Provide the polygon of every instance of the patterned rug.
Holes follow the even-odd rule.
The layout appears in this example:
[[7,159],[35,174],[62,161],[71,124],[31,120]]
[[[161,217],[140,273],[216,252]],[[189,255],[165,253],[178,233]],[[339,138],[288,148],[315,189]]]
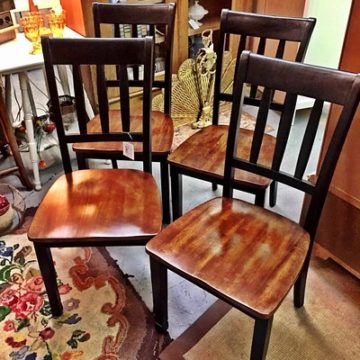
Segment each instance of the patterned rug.
[[160,335],[156,332],[151,314],[132,286],[118,267],[105,248],[54,249],[53,254],[58,275],[59,288],[65,313],[59,318],[52,318],[49,304],[32,245],[27,239],[26,231],[32,216],[27,216],[23,225],[16,233],[1,237],[0,244],[0,360],[33,360],[37,359],[50,360],[77,360],[156,359],[159,353],[170,341],[170,337]]
[[[311,263],[308,280],[305,306],[297,310],[293,305],[292,290],[275,314],[267,356],[267,360],[360,360],[360,344],[359,340],[360,328],[360,281],[330,260],[325,261],[315,257]],[[178,360],[182,359],[191,360],[218,360],[249,359],[254,321],[239,311],[218,300],[184,333],[169,345],[160,356],[160,360]]]

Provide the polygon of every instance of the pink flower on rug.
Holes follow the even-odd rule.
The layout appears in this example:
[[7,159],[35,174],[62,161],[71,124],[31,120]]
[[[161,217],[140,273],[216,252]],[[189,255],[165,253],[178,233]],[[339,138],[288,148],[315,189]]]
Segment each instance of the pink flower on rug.
[[68,284],[63,284],[58,286],[59,292],[59,294],[64,295],[62,294],[66,294],[72,290],[72,287]]
[[34,276],[26,281],[24,288],[25,289],[31,292],[40,293],[44,291],[45,289],[44,281],[43,280],[42,276]]
[[0,303],[6,306],[11,308],[18,303],[19,297],[19,292],[9,288],[8,288],[0,294]]
[[15,325],[13,321],[11,320],[7,320],[4,325],[3,328],[4,331],[11,331],[15,329]]
[[55,332],[52,328],[48,327],[46,328],[39,333],[39,334],[44,341],[50,339],[54,336]]
[[18,303],[14,306],[12,308],[13,312],[14,311],[17,318],[27,318],[31,315],[37,311],[42,307],[44,303],[44,299],[40,296],[38,294],[31,292],[29,292],[24,295],[20,297]]

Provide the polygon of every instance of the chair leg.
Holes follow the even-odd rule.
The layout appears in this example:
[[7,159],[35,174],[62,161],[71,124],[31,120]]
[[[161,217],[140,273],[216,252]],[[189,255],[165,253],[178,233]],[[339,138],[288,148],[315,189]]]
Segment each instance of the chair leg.
[[265,360],[271,333],[272,324],[273,320],[273,316],[268,319],[256,319],[254,328],[250,359],[253,360]]
[[118,169],[117,160],[115,159],[111,159],[111,161],[113,169]]
[[212,185],[212,191],[215,191],[219,188],[218,187],[217,183],[213,182]]
[[309,265],[310,263],[310,256],[308,256],[305,260],[303,267],[297,280],[294,285],[294,306],[298,308],[300,308],[304,305],[305,291],[307,277]]
[[266,190],[262,190],[258,192],[255,196],[255,205],[262,207],[264,207],[265,203],[265,194]]
[[174,167],[170,166],[171,189],[172,201],[172,205],[173,221],[174,221],[182,215],[182,201],[183,197],[182,192],[182,176]]
[[170,188],[169,181],[169,167],[167,162],[167,158],[165,158],[160,161],[161,188],[162,197],[163,217],[163,223],[168,224],[171,222],[170,205],[170,196],[169,192],[170,192],[169,186]]
[[63,309],[58,289],[55,269],[51,253],[50,248],[41,245],[37,243],[34,243],[35,250],[38,262],[43,279],[48,296],[51,308],[52,315],[55,317],[61,316],[63,312]]
[[152,282],[153,305],[153,309],[155,321],[156,329],[160,332],[166,332],[168,328],[168,301],[167,278],[167,268],[163,264],[156,260],[150,257],[151,283]]
[[276,205],[277,197],[277,193],[278,183],[275,181],[273,181],[270,186],[269,201],[270,207],[274,207]]
[[79,170],[88,169],[88,161],[83,154],[81,154],[78,152],[76,152],[76,156],[78,167]]

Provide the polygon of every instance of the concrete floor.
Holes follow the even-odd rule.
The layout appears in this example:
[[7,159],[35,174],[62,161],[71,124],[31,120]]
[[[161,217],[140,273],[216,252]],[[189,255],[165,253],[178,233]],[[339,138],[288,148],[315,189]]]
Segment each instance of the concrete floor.
[[[169,277],[169,333],[175,339],[196,320],[216,299],[211,295],[174,274],[170,272]],[[130,280],[149,308],[152,309],[149,261],[143,247],[114,247],[108,249],[112,257],[117,260],[119,266],[123,271],[131,276]],[[41,178],[43,186],[41,191],[22,191],[28,207],[37,206],[49,187],[62,172],[62,168],[57,147],[46,151],[46,156],[53,165],[48,169],[41,171]],[[190,178],[184,176],[184,212],[205,201],[216,196],[221,196],[221,186],[216,192],[212,191],[209,183]],[[294,220],[298,220],[301,209],[303,195],[299,192],[280,185],[278,192],[278,201],[276,206],[273,210]],[[296,149],[299,145],[299,135],[305,129],[307,110],[297,111],[293,127],[293,133],[289,141],[284,162],[285,169],[291,169],[290,164],[296,153]],[[316,168],[316,164],[322,139],[322,130],[316,141],[311,162],[305,174],[312,174]],[[20,189],[23,189],[16,176],[10,176],[0,181],[11,183]],[[234,196],[253,202],[253,196],[245,193],[236,192]],[[279,116],[275,113],[271,113],[270,125],[276,129]],[[119,167],[131,167],[135,164],[130,162],[119,162]],[[158,163],[154,167],[154,175],[159,183],[159,172]],[[102,161],[94,161],[92,166],[108,166]],[[321,128],[324,129],[325,121],[325,115],[321,123]],[[36,79],[40,74],[29,74]],[[6,162],[0,163],[0,167],[6,166]],[[36,93],[35,98],[40,97],[41,93]],[[252,108],[247,108],[247,112],[251,112]],[[29,155],[25,152],[24,159]]]

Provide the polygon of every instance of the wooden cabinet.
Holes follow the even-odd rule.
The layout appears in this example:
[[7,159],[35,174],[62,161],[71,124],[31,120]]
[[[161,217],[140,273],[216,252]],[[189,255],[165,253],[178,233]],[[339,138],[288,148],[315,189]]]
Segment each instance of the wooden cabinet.
[[[360,161],[360,143],[358,134],[360,133],[360,110],[359,107],[343,149],[330,187],[330,191],[325,204],[325,208],[320,221],[319,228],[317,233],[316,240],[330,256],[360,278]],[[358,73],[360,72],[360,63],[359,59],[360,49],[359,32],[360,34],[360,0],[353,0],[346,34],[340,62],[340,69]],[[323,148],[327,148],[329,138],[335,126],[336,114],[339,108],[333,107],[330,111],[329,117],[325,133]]]

